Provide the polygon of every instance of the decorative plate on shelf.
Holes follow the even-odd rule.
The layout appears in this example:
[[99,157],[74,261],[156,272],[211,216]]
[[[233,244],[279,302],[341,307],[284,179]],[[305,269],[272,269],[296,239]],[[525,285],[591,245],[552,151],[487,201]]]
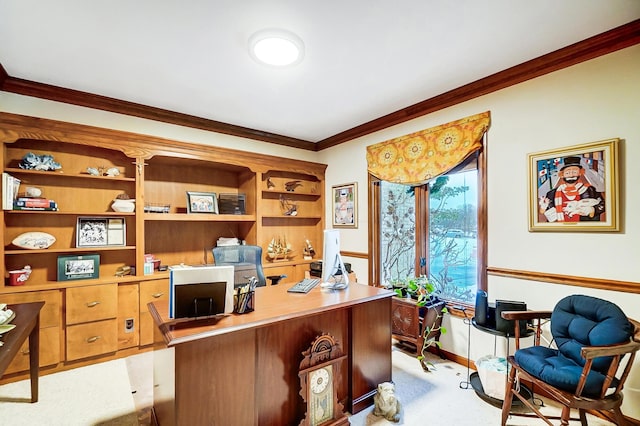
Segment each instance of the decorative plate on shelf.
[[3,324],[1,325],[0,326],[0,335],[1,335],[15,328],[15,325],[13,324]]
[[26,232],[16,237],[12,242],[12,244],[19,248],[28,249],[45,249],[51,246],[56,241],[55,237],[47,233],[43,232]]

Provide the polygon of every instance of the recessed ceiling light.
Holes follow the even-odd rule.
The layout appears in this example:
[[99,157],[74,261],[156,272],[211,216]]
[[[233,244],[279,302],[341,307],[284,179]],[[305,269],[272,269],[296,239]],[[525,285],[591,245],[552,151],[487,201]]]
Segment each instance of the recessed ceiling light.
[[304,45],[301,39],[293,33],[285,30],[277,29],[265,29],[257,32],[252,35],[249,40],[249,52],[251,57],[258,62],[277,67],[282,67],[296,64],[301,62],[304,55]]

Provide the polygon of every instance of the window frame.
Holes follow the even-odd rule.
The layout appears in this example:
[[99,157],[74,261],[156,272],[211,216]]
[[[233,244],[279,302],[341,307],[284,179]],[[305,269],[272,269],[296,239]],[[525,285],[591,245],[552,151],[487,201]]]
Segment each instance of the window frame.
[[[477,185],[478,198],[477,203],[477,222],[478,226],[477,237],[477,275],[478,279],[477,290],[487,291],[487,249],[488,245],[487,224],[487,165],[485,149],[486,133],[483,137],[483,148],[477,151],[477,170],[478,174]],[[368,274],[371,285],[381,287],[381,280],[380,261],[381,257],[380,248],[380,211],[381,201],[380,180],[368,172],[368,188],[369,210],[368,218],[369,240],[368,248],[369,254],[369,269]],[[428,228],[429,200],[428,185],[424,184],[415,187],[416,212],[416,248],[415,271],[424,271],[420,265],[420,257],[428,258],[429,254]],[[455,316],[472,318],[475,314],[475,304],[469,304],[456,301],[447,301],[447,306],[449,313]]]

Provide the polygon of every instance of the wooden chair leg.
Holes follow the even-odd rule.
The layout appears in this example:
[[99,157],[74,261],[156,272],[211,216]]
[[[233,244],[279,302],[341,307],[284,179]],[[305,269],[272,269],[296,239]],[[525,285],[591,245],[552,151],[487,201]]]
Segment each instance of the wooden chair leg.
[[630,424],[626,419],[621,410],[620,407],[616,407],[611,410],[613,410],[617,425],[624,426]]
[[586,418],[586,411],[583,409],[579,409],[579,415],[580,421],[582,426],[588,426],[588,424]]
[[563,406],[562,409],[561,417],[561,421],[560,425],[563,426],[567,426],[569,425],[570,413],[570,408],[567,406]]
[[501,426],[505,426],[510,413],[513,398],[513,394],[515,382],[516,369],[512,367],[509,372],[508,380],[506,384],[505,395],[503,402],[502,411],[502,419]]

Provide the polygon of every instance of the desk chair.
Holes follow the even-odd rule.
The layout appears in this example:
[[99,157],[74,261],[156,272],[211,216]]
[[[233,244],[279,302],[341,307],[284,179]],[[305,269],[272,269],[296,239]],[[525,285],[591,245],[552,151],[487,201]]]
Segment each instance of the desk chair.
[[[536,320],[535,346],[519,349],[519,325],[515,326],[516,340],[516,350],[513,356],[508,357],[510,371],[502,408],[502,426],[506,425],[514,395],[536,414],[528,414],[539,417],[551,425],[550,419],[560,419],[563,426],[569,424],[571,409],[578,409],[581,425],[587,425],[586,411],[609,411],[617,425],[628,424],[620,409],[623,399],[621,391],[630,371],[636,353],[640,348],[640,323],[627,318],[618,306],[605,300],[583,295],[571,295],[559,301],[552,312],[544,311],[502,312],[503,318],[517,321]],[[561,416],[546,416],[529,400],[521,396],[517,390],[519,380],[530,381],[534,391],[540,390],[563,406]],[[544,318],[550,319],[550,329],[556,349],[540,345],[540,326]]]
[[266,286],[266,280],[262,265],[262,248],[259,246],[245,245],[240,245],[236,246],[225,246],[215,247],[212,249],[215,265],[233,265],[235,268],[235,285],[238,286],[249,282],[250,276],[255,276],[258,280],[258,286]]

